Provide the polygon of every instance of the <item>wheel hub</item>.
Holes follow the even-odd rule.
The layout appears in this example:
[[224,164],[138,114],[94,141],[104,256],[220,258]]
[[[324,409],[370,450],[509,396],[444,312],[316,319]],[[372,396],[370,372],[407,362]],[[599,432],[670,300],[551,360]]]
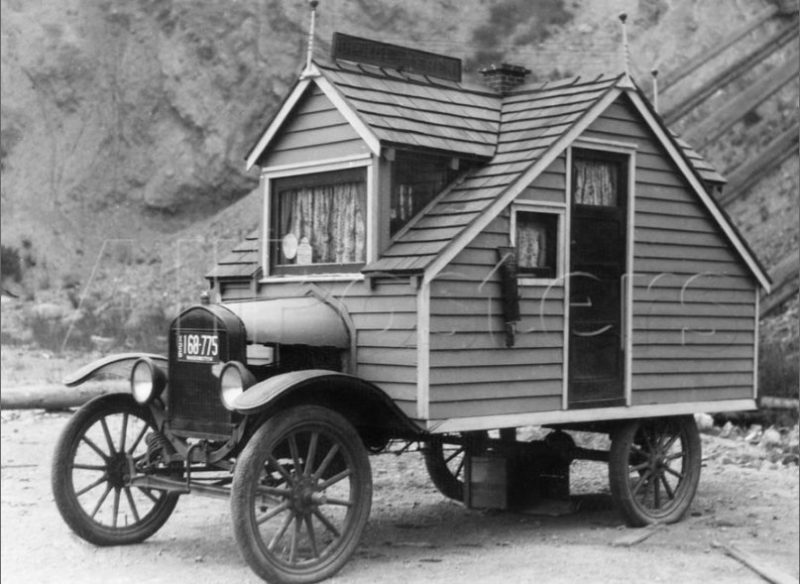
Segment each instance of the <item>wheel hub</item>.
[[292,495],[292,506],[296,513],[307,514],[324,502],[325,497],[323,493],[319,491],[314,480],[309,478],[300,480],[293,490]]
[[120,489],[126,486],[130,483],[132,464],[132,459],[124,452],[112,454],[107,463],[106,468],[109,484],[116,489]]

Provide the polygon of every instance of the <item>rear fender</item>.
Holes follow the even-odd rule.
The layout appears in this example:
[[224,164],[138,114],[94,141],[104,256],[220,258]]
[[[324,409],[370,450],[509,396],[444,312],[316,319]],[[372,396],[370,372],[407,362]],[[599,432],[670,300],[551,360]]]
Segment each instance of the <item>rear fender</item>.
[[158,365],[166,369],[168,362],[167,357],[149,353],[123,353],[108,356],[86,365],[64,377],[63,382],[67,387],[75,387],[101,374],[122,378],[129,378],[133,365],[138,359],[146,357],[152,360]]
[[411,439],[420,435],[422,431],[397,405],[384,391],[374,384],[354,376],[334,371],[314,369],[291,372],[277,375],[253,385],[233,401],[234,408],[240,413],[251,416],[300,404],[314,404],[330,408],[344,415],[359,431],[366,442],[367,436],[405,438]]

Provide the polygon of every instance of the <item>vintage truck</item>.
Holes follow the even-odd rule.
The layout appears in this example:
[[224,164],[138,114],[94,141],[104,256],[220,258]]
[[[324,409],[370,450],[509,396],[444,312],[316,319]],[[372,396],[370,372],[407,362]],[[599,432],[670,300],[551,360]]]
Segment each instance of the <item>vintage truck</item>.
[[[611,495],[630,526],[679,521],[691,504],[701,472],[700,440],[692,413],[749,410],[756,406],[759,289],[771,285],[753,253],[714,200],[725,180],[666,127],[645,96],[626,74],[528,84],[524,67],[504,65],[484,69],[485,85],[463,82],[459,60],[337,33],[331,57],[310,61],[248,155],[247,168],[259,167],[264,206],[259,228],[211,270],[209,295],[184,311],[169,326],[167,355],[127,354],[108,356],[67,377],[67,386],[113,371],[130,377],[130,392],[99,397],[78,410],[64,430],[55,453],[52,480],[57,507],[73,532],[99,546],[143,541],[165,524],[182,493],[229,497],[236,541],[248,565],[269,582],[313,582],[334,575],[353,554],[370,513],[372,486],[369,456],[399,441],[421,444],[432,480],[443,494],[471,506],[512,508],[569,496],[569,465],[577,457],[608,462]],[[578,448],[567,432],[573,430],[601,432],[612,438],[607,452]],[[552,429],[544,440],[518,440],[516,429],[529,425]]]

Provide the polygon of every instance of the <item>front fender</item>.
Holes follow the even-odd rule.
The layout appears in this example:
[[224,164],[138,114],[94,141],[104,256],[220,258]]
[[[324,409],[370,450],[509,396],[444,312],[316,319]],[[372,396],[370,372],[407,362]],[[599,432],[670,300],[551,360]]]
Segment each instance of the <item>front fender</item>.
[[314,403],[340,411],[356,425],[382,426],[386,429],[393,429],[400,434],[418,434],[420,429],[381,388],[372,383],[355,376],[328,370],[314,369],[310,370],[295,371],[277,375],[253,385],[235,399],[233,405],[237,412],[247,415],[252,415],[281,404]]
[[65,376],[62,382],[68,387],[75,387],[101,374],[106,375],[123,378],[129,378],[133,365],[139,358],[146,357],[151,359],[166,368],[168,361],[167,357],[149,353],[123,353],[121,354],[109,355],[84,366],[77,370]]

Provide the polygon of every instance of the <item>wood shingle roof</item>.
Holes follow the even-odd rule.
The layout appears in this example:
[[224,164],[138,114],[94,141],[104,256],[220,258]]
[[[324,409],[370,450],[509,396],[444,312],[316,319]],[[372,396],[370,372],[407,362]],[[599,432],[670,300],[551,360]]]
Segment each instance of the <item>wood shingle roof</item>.
[[500,115],[500,100],[485,88],[367,65],[342,62],[330,63],[316,63],[321,74],[333,84],[382,143],[435,150],[478,159],[489,159],[494,155]]
[[211,272],[205,276],[209,279],[223,279],[246,280],[251,278],[259,271],[260,229],[257,229],[247,235],[243,241],[237,244],[235,248],[218,262]]
[[529,168],[593,105],[618,82],[619,77],[599,77],[588,82],[578,78],[565,81],[524,86],[502,99],[500,106],[500,120],[494,157],[487,163],[471,170],[460,183],[438,197],[433,205],[396,238],[380,259],[364,268],[366,272],[415,272],[423,270],[435,259],[448,243],[475,220],[513,183]]
[[[314,60],[315,72],[355,114],[357,123],[366,129],[367,135],[384,147],[403,147],[444,153],[474,161],[465,175],[438,196],[398,234],[379,259],[364,268],[363,272],[398,272],[417,273],[426,269],[455,238],[459,236],[547,154],[551,154],[555,144],[607,95],[620,85],[623,76],[602,76],[592,79],[577,78],[523,85],[504,97],[485,87],[360,63]],[[247,278],[257,274],[259,258],[258,232],[254,232],[217,265],[207,278]],[[673,136],[687,162],[703,181],[722,183],[724,179],[686,143]],[[249,156],[249,161],[255,160],[266,145],[266,139],[280,129],[276,126],[267,131]]]

